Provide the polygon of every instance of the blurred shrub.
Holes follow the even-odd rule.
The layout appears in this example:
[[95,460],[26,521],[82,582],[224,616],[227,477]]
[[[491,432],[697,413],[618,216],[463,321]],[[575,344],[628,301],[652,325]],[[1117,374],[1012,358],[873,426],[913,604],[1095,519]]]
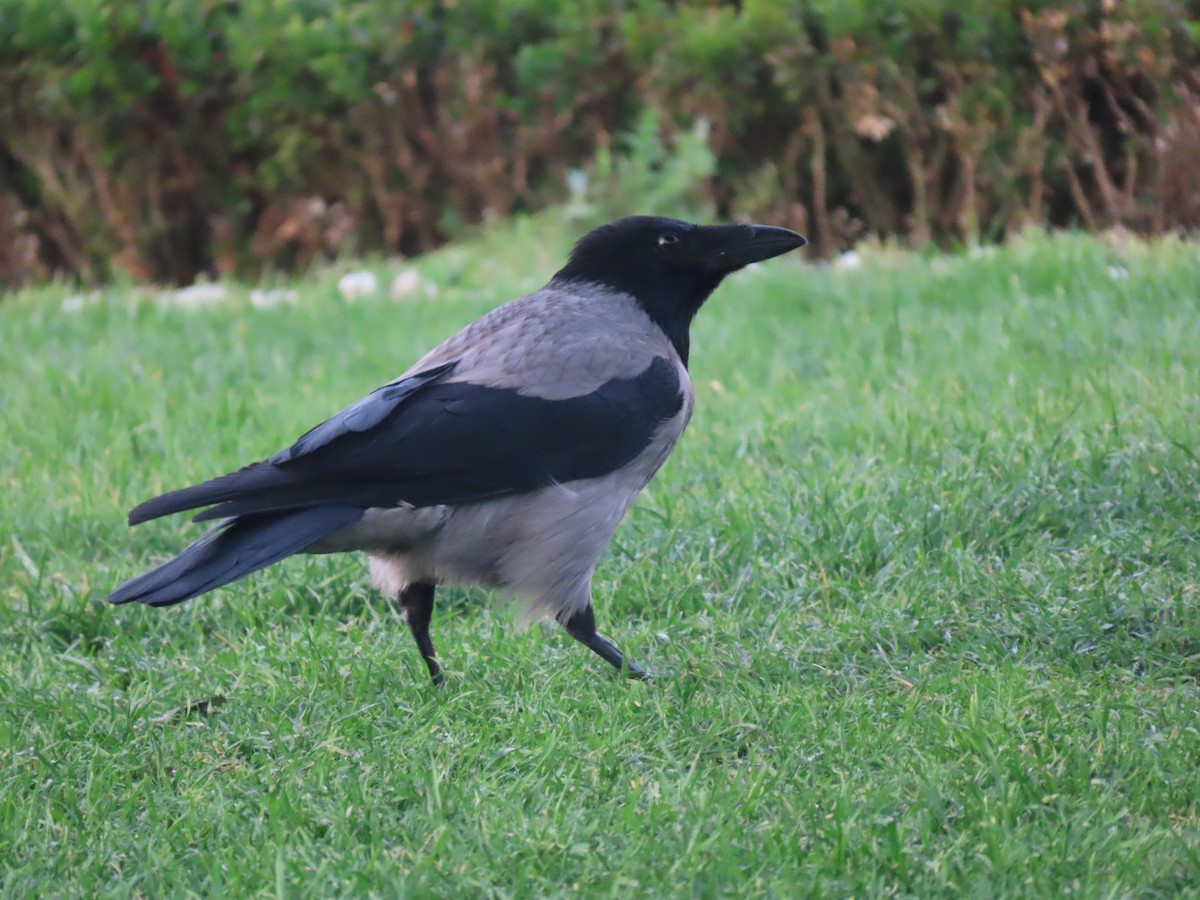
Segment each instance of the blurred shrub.
[[715,158],[710,147],[708,121],[700,118],[688,131],[678,131],[669,145],[664,139],[661,120],[656,108],[646,107],[632,131],[619,137],[613,146],[600,146],[590,166],[567,177],[573,196],[570,211],[575,219],[594,225],[633,214],[674,216],[701,220],[714,214],[707,184],[715,173]]
[[1197,161],[1200,157],[1200,10],[1194,0],[1007,1],[1003,0],[745,0],[741,3],[589,0],[0,0],[0,280],[13,283],[62,271],[95,281],[117,275],[187,282],[199,274],[295,267],[345,251],[417,252],[434,246],[468,223],[562,200],[569,174],[589,161],[589,201],[603,213],[672,208],[757,217],[807,230],[820,253],[832,253],[864,231],[942,242],[997,236],[1031,222],[1158,231],[1200,224]]

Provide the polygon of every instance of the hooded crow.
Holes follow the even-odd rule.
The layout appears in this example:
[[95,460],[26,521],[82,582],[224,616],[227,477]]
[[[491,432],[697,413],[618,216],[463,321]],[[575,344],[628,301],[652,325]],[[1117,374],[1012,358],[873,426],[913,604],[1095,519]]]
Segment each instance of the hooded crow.
[[438,584],[483,584],[525,598],[524,621],[554,616],[570,635],[634,679],[648,675],[596,631],[591,592],[592,572],[632,501],[665,461],[692,416],[694,396],[688,372],[690,325],[696,312],[729,273],[805,245],[804,237],[783,228],[755,225],[701,226],[665,218],[636,216],[598,227],[578,241],[565,266],[542,288],[492,311],[445,341],[396,379],[311,429],[288,448],[230,474],[148,500],[130,511],[129,525],[199,508],[195,521],[223,520],[172,560],[117,587],[109,601],[168,606],[196,597],[294,554],[366,551],[373,583],[397,600],[435,684],[444,681],[428,629]]

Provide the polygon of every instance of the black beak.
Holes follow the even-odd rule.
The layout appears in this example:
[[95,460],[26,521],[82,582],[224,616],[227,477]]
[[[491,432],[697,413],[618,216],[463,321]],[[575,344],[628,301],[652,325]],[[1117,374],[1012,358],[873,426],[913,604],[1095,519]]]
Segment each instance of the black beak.
[[790,230],[780,227],[760,225],[732,225],[728,226],[705,226],[701,227],[700,244],[706,260],[713,269],[725,273],[730,273],[747,265],[772,258],[803,246],[808,242],[804,237]]

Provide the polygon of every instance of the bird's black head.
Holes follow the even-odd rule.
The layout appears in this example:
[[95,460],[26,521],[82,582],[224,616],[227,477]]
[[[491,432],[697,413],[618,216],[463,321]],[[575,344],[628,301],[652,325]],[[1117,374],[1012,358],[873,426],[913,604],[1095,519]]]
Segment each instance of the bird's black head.
[[688,356],[689,326],[696,312],[726,276],[751,263],[772,258],[804,245],[806,239],[785,228],[757,225],[728,225],[700,226],[668,218],[637,216],[618,220],[587,233],[577,243],[567,264],[555,275],[552,284],[585,283],[602,285],[631,295],[668,336],[686,364]]

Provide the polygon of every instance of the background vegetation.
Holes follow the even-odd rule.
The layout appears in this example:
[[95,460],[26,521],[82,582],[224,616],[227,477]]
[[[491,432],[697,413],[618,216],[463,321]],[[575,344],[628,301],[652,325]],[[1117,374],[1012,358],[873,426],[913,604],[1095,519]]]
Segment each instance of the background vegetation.
[[693,338],[697,413],[677,452],[623,525],[595,580],[601,627],[635,657],[675,673],[648,685],[623,682],[553,627],[519,636],[482,591],[442,591],[433,628],[450,680],[435,692],[392,605],[368,589],[360,559],[300,558],[176,609],[110,608],[102,598],[118,582],[177,549],[200,530],[181,518],[127,530],[123,514],[135,501],[261,457],[395,373],[441,336],[504,299],[534,287],[565,253],[576,228],[548,215],[421,258],[416,266],[442,293],[393,303],[380,294],[343,304],[331,272],[298,284],[295,304],[261,309],[235,284],[222,302],[198,307],[111,289],[60,311],[61,286],[15,295],[0,310],[0,402],[11,439],[0,452],[0,894],[7,896],[763,896],[1193,897],[1200,882],[1200,462],[1197,458],[1200,256],[1191,244],[1029,234],[1001,249],[931,257],[863,249],[861,267],[811,266],[786,257],[741,274],[701,312]]
[[1014,233],[1030,222],[1098,228],[1115,224],[1153,233],[1200,225],[1194,161],[1200,158],[1200,16],[1195,0],[924,0],[920,2],[577,0],[362,0],[138,0],[0,0],[0,281],[13,284],[63,272],[94,282],[118,276],[188,283],[198,275],[290,269],[343,252],[411,253],[435,247],[469,223],[544,206],[565,196],[568,174],[599,155],[619,158],[647,120],[668,148],[700,126],[712,163],[694,172],[698,199],[710,213],[753,216],[801,229],[826,256],[866,232],[943,243]]

